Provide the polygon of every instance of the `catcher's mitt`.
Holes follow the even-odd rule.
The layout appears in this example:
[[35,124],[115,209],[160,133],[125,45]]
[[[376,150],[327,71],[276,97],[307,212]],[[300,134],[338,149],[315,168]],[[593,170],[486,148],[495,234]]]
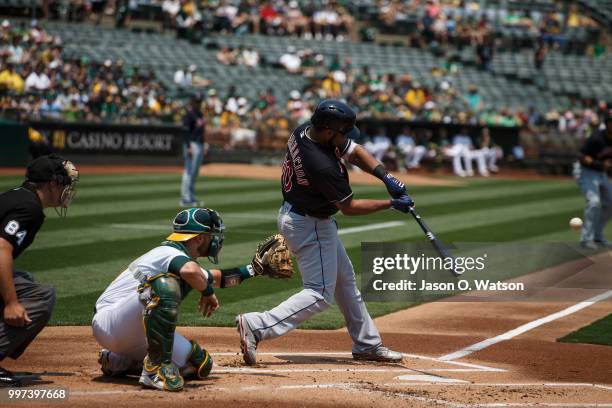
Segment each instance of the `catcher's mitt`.
[[278,278],[285,279],[290,278],[293,274],[293,264],[290,252],[286,245],[284,237],[280,234],[276,234],[259,243],[251,263],[253,270],[255,276],[262,275],[267,275],[272,278]]

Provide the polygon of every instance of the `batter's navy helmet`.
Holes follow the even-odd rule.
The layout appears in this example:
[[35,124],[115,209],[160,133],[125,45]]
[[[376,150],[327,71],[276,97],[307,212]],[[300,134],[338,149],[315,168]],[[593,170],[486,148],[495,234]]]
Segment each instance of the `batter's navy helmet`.
[[318,128],[327,128],[345,135],[355,130],[356,114],[353,109],[343,102],[336,100],[324,100],[318,104],[310,120],[313,125]]

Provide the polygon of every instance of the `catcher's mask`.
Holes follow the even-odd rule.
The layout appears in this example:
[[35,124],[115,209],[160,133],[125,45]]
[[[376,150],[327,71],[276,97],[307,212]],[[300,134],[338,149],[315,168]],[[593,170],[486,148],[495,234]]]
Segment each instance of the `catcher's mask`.
[[79,174],[73,163],[54,154],[46,156],[42,156],[34,160],[27,166],[26,173],[26,182],[46,182],[55,181],[62,189],[58,204],[55,208],[56,212],[62,217],[66,216],[67,210],[71,203],[76,193],[76,184],[79,178]]
[[205,208],[189,208],[179,212],[174,219],[173,224],[173,233],[169,235],[166,239],[172,241],[186,241],[195,237],[201,234],[210,234],[211,238],[208,250],[208,258],[213,264],[218,264],[218,256],[223,244],[225,227],[221,218],[217,212],[211,209]]

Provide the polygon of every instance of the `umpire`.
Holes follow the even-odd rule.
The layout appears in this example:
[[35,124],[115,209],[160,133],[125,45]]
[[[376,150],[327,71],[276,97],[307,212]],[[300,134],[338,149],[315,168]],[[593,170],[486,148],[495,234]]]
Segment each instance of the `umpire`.
[[603,233],[606,224],[612,214],[612,185],[607,174],[612,168],[612,109],[605,118],[605,127],[593,133],[585,142],[580,151],[580,163],[576,165],[575,175],[579,186],[586,199],[586,203],[584,211],[584,220],[581,239],[581,245],[585,248],[595,250],[599,247],[612,248],[612,243],[605,239]]
[[[75,193],[75,185],[78,179],[78,172],[71,162],[54,155],[38,157],[27,166],[26,179],[21,186],[0,194],[0,312],[0,362],[7,357],[18,358],[48,322],[55,302],[55,292],[52,288],[35,283],[30,273],[14,269],[13,262],[33,241],[45,218],[43,208],[54,207],[60,216],[65,216],[68,207]],[[9,371],[0,367],[0,387],[13,387],[21,385],[20,381]]]

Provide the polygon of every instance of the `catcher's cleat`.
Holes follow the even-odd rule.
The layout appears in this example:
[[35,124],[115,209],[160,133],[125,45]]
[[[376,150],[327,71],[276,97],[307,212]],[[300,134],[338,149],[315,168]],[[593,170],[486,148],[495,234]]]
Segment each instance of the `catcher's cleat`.
[[15,375],[10,371],[1,367],[0,368],[0,388],[9,387],[21,387],[22,385],[21,381],[15,377]]
[[164,391],[181,391],[184,385],[184,381],[175,365],[171,363],[170,364],[152,365],[147,356],[144,361],[142,373],[139,382],[142,386],[153,388]]
[[244,360],[247,365],[256,365],[256,351],[258,342],[253,333],[246,320],[242,314],[236,316],[235,321],[240,337],[240,345]]
[[112,366],[111,357],[112,352],[106,349],[102,349],[99,353],[98,363],[104,376],[109,377],[117,377],[131,375],[140,375],[142,370],[142,362],[135,361],[129,368],[118,370]]
[[369,351],[358,353],[353,352],[352,355],[355,360],[361,360],[398,363],[402,361],[403,357],[401,353],[391,350],[381,345],[377,348]]

